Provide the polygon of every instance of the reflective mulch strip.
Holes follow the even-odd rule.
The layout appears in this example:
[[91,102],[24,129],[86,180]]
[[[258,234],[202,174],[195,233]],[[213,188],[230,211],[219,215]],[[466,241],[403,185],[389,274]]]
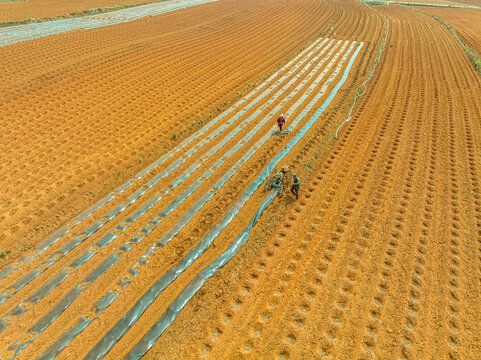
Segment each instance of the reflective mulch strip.
[[[269,196],[261,205],[250,224],[243,231],[231,244],[225,252],[198,274],[176,299],[162,316],[135,347],[131,351],[125,359],[140,359],[155,343],[161,335],[173,322],[187,303],[209,278],[216,274],[226,263],[232,259],[239,249],[249,238],[249,234],[253,226],[271,201]],[[347,79],[350,70],[363,44],[361,42],[348,64],[341,80],[336,86],[324,103],[308,121],[301,130],[281,152],[274,158],[271,161],[260,176],[256,179],[246,191],[239,201],[240,203],[244,196],[249,197],[262,185],[279,161],[292,150],[292,149],[302,138],[312,126],[320,117],[324,111],[330,104],[340,88]],[[243,206],[241,203],[234,206]]]
[[125,9],[113,11],[101,14],[35,23],[23,25],[12,26],[0,29],[0,46],[3,46],[34,39],[75,30],[86,30],[119,24],[136,20],[148,16],[155,16],[181,9],[207,3],[219,1],[217,0],[172,0],[172,1],[141,5]]
[[[271,119],[273,112],[267,116],[252,129],[245,138],[228,151],[222,159],[216,162],[201,178],[193,184],[143,229],[123,246],[113,255],[109,258],[72,291],[31,329],[28,332],[36,335],[32,336],[30,341],[24,344],[19,348],[17,343],[10,347],[10,351],[16,348],[17,354],[29,345],[38,335],[42,331],[60,315],[69,305],[73,301],[99,277],[121,257],[143,239],[149,233],[171,212],[183,201],[195,191],[202,183],[207,178],[229,157],[235,153],[255,135],[265,123]],[[38,302],[46,293],[52,289],[67,277],[74,270],[80,266],[78,259],[71,264],[62,271],[62,272],[52,279],[30,298],[25,301],[30,304]],[[297,78],[309,69],[312,64],[325,52],[333,42],[333,39],[320,53],[313,57],[305,67],[286,85],[273,96],[277,98],[289,87],[294,83]],[[261,147],[257,146],[235,167],[233,172],[230,172],[228,177],[224,177],[222,185],[239,169],[246,160]],[[10,315],[20,316],[26,311],[20,304]],[[293,95],[292,93],[278,105],[274,111],[278,111]],[[211,156],[228,142],[222,142],[211,150]],[[86,257],[92,256],[92,251],[87,251],[81,258],[86,261]],[[296,65],[293,71],[308,59],[311,54],[308,54],[307,58]],[[250,122],[262,112],[259,111],[249,118]],[[2,321],[2,330],[8,326],[7,322]],[[327,57],[328,59],[334,50],[340,42],[340,40]],[[328,40],[326,39],[317,47],[320,47]],[[287,74],[276,83],[281,83],[282,79],[287,77]],[[309,73],[307,79],[313,76],[313,73]],[[272,134],[268,133],[265,142]],[[177,179],[171,186],[176,183],[181,183]],[[341,53],[345,47],[345,44],[341,50]],[[240,131],[235,130],[236,134]],[[96,251],[100,250],[97,246]],[[318,70],[319,66],[314,68]],[[3,320],[9,317],[7,315]],[[324,58],[321,63],[325,62]],[[164,191],[161,195],[165,195]],[[270,99],[271,102],[275,99]]]
[[[189,253],[178,265],[167,272],[131,309],[104,337],[90,352],[87,358],[102,358],[125,332],[132,326],[145,310],[166,287],[200,256],[211,245],[214,240],[240,211],[256,189],[263,183],[274,167],[306,133],[315,121],[311,119],[301,130],[299,134],[272,160],[257,180],[259,183],[251,184],[234,207],[230,210],[223,220],[217,225],[202,239],[200,244]],[[44,353],[45,358],[58,354],[76,335],[82,331],[119,295],[111,290],[95,307],[95,314],[88,318],[83,316],[75,327],[68,331]],[[344,76],[321,108],[321,114],[329,104],[347,77],[350,67],[362,45],[361,43],[356,51]],[[139,273],[142,265],[148,262],[150,254],[146,254],[141,259],[129,272],[129,278],[124,280],[123,288],[131,282],[133,277]],[[269,132],[260,142],[267,141],[270,136]],[[176,234],[168,234],[170,238]],[[352,51],[352,45],[348,52]],[[255,148],[262,144],[256,144]]]

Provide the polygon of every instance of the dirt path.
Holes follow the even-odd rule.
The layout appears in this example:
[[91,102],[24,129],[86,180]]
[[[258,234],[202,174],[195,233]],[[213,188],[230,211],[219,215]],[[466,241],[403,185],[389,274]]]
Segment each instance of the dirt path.
[[[197,294],[171,328],[166,331],[146,358],[282,358],[404,358],[409,359],[449,357],[455,359],[476,358],[481,351],[479,340],[480,280],[480,202],[479,119],[481,110],[478,98],[481,83],[462,51],[444,28],[433,20],[404,7],[376,7],[388,16],[391,26],[385,55],[366,96],[336,143],[313,166],[313,179],[303,186],[303,195],[298,203],[279,202],[265,216],[247,247]],[[304,156],[315,155],[319,150],[314,146]],[[276,228],[271,227],[283,211]]]

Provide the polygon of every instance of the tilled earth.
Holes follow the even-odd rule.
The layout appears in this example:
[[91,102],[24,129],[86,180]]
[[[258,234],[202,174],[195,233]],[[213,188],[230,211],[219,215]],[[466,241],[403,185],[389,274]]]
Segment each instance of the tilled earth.
[[[9,250],[0,279],[0,353],[3,357],[36,358],[125,357],[148,333],[192,280],[223,253],[249,222],[267,194],[260,188],[250,197],[245,195],[270,162],[302,134],[302,138],[278,163],[301,176],[301,197],[296,201],[289,193],[273,202],[233,259],[200,289],[148,352],[146,358],[444,358],[476,358],[481,352],[479,341],[481,260],[480,149],[481,82],[460,47],[440,23],[409,8],[394,5],[371,8],[355,2],[300,0],[283,2],[226,0],[117,26],[58,35],[1,48],[2,64],[6,79],[2,85],[2,203],[0,248]],[[333,136],[376,61],[380,49],[384,49],[365,94],[358,99],[350,120]],[[276,117],[287,113],[289,134],[273,135]],[[24,248],[34,248],[46,239],[45,244],[21,257]],[[199,249],[197,261],[186,261]],[[145,300],[154,289],[159,289],[149,302]],[[223,220],[238,212],[223,228]],[[95,209],[87,209],[102,198]]]
[[[0,201],[0,249],[9,253],[8,262],[13,261],[26,250],[34,247],[84,209],[95,203],[205,124],[221,110],[225,109],[312,40],[336,13],[334,5],[310,1],[290,2],[280,7],[273,1],[254,7],[248,2],[223,1],[106,28],[71,32],[2,47],[0,66],[3,75],[0,87],[2,131],[0,145],[1,188]],[[258,19],[275,16],[284,20],[276,24],[265,24]]]
[[[481,31],[479,31],[479,25],[481,22],[481,9],[447,9],[431,7],[427,8],[421,9],[440,18],[454,28],[457,33],[466,45],[479,54],[481,54]],[[481,1],[476,5],[481,7]]]
[[0,1],[0,14],[2,14],[0,21],[2,23],[23,21],[29,19],[42,19],[46,20],[52,18],[61,17],[93,9],[103,9],[131,5],[155,2],[150,0],[28,0],[26,1]]

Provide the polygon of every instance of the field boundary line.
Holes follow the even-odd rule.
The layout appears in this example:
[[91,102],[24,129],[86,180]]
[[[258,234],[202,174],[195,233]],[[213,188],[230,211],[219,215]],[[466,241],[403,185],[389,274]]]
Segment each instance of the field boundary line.
[[474,50],[467,46],[459,36],[456,31],[451,25],[435,15],[416,8],[409,5],[404,5],[412,9],[430,17],[442,24],[451,34],[455,39],[461,47],[473,66],[478,75],[481,76],[481,59],[477,51]]
[[[384,52],[386,40],[389,33],[389,21],[386,16],[377,10],[373,9],[376,12],[381,15],[385,22],[385,33],[382,40],[375,59],[372,66],[370,71],[365,81],[363,82],[362,87],[359,87],[357,92],[354,98],[347,117],[337,128],[335,135],[336,141],[338,137],[338,133],[340,129],[343,125],[351,120],[351,115],[358,98],[362,97],[367,90],[367,82],[371,79],[376,68],[381,58],[383,52]],[[364,5],[368,7],[370,6]]]

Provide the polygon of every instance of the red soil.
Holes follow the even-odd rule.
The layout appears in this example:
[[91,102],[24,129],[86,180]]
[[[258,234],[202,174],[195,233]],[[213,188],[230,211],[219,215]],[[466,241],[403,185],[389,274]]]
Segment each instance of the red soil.
[[91,9],[106,8],[127,5],[155,2],[151,0],[28,0],[24,1],[4,2],[0,1],[0,22],[21,21],[27,19],[45,19],[68,15],[76,12],[80,12]]
[[429,7],[422,10],[430,13],[440,18],[452,26],[466,45],[470,48],[481,54],[481,33],[480,29],[481,25],[481,9],[446,9]]
[[[68,220],[127,180],[200,126],[199,121],[206,119],[225,107],[251,84],[263,78],[315,36],[336,12],[332,5],[311,0],[301,0],[282,7],[274,7],[275,1],[258,6],[230,1],[200,6],[130,23],[87,31],[71,32],[0,48],[0,70],[3,75],[0,87],[0,123],[3,130],[0,136],[0,179],[2,191],[0,195],[0,249],[9,253],[8,259],[0,259],[2,267],[15,259],[23,252],[34,247]],[[284,19],[280,25],[258,23],[262,17]]]
[[[302,163],[309,159],[314,163],[309,182],[302,187],[302,196],[298,203],[278,202],[255,229],[250,243],[203,288],[186,307],[172,327],[165,332],[145,358],[306,359],[425,359],[432,358],[475,359],[481,352],[480,332],[481,308],[480,294],[481,176],[481,127],[480,80],[459,46],[440,23],[407,7],[377,7],[390,20],[390,30],[385,53],[367,93],[357,106],[352,120],[342,132],[338,141],[325,151],[321,137],[313,138],[312,147],[305,148]],[[344,9],[350,16],[362,16],[356,7]],[[318,161],[311,160],[319,152],[324,154]]]
[[[336,20],[322,36],[365,43],[347,81],[324,115],[284,161],[302,180],[301,195],[297,203],[290,195],[276,201],[265,213],[240,252],[194,296],[171,327],[161,337],[145,358],[211,359],[332,358],[437,358],[474,359],[481,351],[479,335],[481,328],[481,240],[481,127],[480,80],[457,43],[443,26],[429,17],[401,5],[366,7],[357,2],[306,0],[280,1],[226,0],[123,25],[58,35],[1,48],[0,72],[7,75],[1,87],[0,182],[3,190],[0,219],[1,249],[11,250],[5,264],[22,255],[22,245],[29,249],[179,142],[172,134],[195,132],[200,113],[204,118],[217,113],[250,84],[264,77],[314,39],[332,18]],[[178,263],[221,218],[269,161],[290,139],[289,134],[260,149],[171,242],[155,253],[129,287],[58,356],[63,359],[82,358],[162,275]],[[98,279],[22,352],[22,358],[36,358],[81,318],[95,313],[94,303],[115,286],[142,254],[174,225],[200,195],[196,195],[177,208],[165,221]],[[0,333],[0,354],[16,341],[28,341],[28,329],[108,257],[115,252],[220,157],[207,158],[203,167],[75,272]],[[139,341],[186,286],[208,264],[223,252],[254,214],[265,195],[259,190],[209,249],[167,288],[109,353],[108,358],[122,358]],[[107,224],[0,305],[1,318],[26,299],[142,205],[143,199]],[[0,289],[6,288],[40,265],[61,247],[175,160],[170,159],[29,263],[0,280]],[[390,24],[385,50],[366,94],[357,102],[352,120],[341,129],[339,139],[331,139],[339,123],[345,119],[349,105],[373,65],[384,31],[383,13]],[[165,187],[219,140],[215,139],[147,193],[147,199]],[[207,193],[222,174],[216,174],[202,184],[198,192]],[[227,160],[219,172],[231,167],[242,154]],[[264,127],[251,143],[266,133]],[[242,134],[227,143],[237,144]]]

